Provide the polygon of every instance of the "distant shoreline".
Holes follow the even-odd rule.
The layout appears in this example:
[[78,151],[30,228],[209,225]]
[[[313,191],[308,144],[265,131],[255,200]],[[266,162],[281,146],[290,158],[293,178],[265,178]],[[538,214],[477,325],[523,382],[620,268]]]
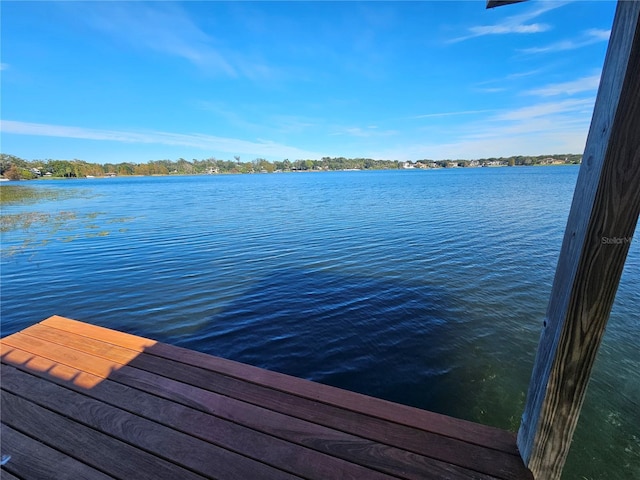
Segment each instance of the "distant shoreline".
[[[493,169],[510,168],[560,167],[567,166],[580,166],[580,164],[564,163],[563,164],[535,165],[517,165],[513,166],[505,165],[497,165],[473,167],[458,167],[414,168],[374,169],[354,169],[332,170],[293,170],[277,172],[224,172],[208,174],[209,173],[177,173],[144,175],[140,174],[120,175],[107,176],[105,175],[98,176],[72,177],[41,176],[36,178],[13,180],[12,184],[18,181],[26,180],[31,181],[39,181],[52,180],[56,181],[75,180],[107,180],[111,178],[134,178],[157,177],[177,177],[200,176],[252,175],[273,174],[325,173],[330,172],[345,172],[398,171],[402,170],[425,171],[468,170],[482,169],[487,168]],[[0,185],[10,181],[8,178],[0,178]]]
[[581,164],[582,155],[574,154],[562,154],[531,156],[518,156],[469,160],[431,160],[427,159],[412,161],[386,160],[376,160],[369,158],[324,157],[319,160],[270,161],[260,158],[247,162],[240,162],[240,157],[236,155],[235,160],[221,160],[213,158],[188,161],[182,158],[175,160],[153,160],[143,164],[127,162],[117,163],[95,164],[80,160],[26,160],[12,155],[0,154],[0,176],[12,180],[28,180],[44,178],[103,178],[129,176],[211,175],[222,174],[257,174],[338,171],[405,170],[437,170],[442,169],[529,166],[552,166]]

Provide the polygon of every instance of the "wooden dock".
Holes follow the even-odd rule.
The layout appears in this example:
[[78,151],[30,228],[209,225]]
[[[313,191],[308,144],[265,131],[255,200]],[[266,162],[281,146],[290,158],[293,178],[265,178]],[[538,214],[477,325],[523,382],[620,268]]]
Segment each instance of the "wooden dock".
[[2,479],[212,479],[442,479],[532,479],[517,451],[515,435],[505,431],[381,400],[69,319],[55,316],[1,340],[2,371],[1,448],[5,463],[0,474]]

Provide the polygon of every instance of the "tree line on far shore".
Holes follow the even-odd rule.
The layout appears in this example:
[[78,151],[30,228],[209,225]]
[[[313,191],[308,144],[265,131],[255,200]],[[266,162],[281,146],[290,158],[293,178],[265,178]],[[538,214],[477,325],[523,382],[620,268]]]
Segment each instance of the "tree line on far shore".
[[324,157],[318,160],[295,160],[269,161],[263,158],[257,158],[248,162],[242,162],[239,156],[235,156],[233,160],[222,160],[211,157],[206,159],[151,160],[145,163],[126,162],[99,164],[77,159],[69,160],[40,159],[28,160],[10,154],[0,154],[0,175],[11,180],[32,179],[43,177],[74,178],[115,176],[150,175],[187,175],[237,173],[263,173],[309,171],[370,170],[414,168],[454,168],[492,166],[516,166],[562,164],[579,164],[582,156],[577,154],[561,154],[534,156],[518,156],[469,160],[430,160],[426,159],[414,161],[379,160],[365,158]]

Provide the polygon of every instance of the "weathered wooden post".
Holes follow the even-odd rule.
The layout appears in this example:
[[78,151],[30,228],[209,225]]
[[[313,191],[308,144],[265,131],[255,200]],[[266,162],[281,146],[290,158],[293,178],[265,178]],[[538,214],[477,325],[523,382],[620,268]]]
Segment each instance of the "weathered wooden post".
[[[518,444],[523,460],[537,480],[547,480],[560,478],[580,412],[593,364],[609,316],[640,210],[640,1],[618,1],[614,22],[592,120],[559,258],[551,295],[535,362],[518,437]],[[490,1],[488,7],[514,2]]]

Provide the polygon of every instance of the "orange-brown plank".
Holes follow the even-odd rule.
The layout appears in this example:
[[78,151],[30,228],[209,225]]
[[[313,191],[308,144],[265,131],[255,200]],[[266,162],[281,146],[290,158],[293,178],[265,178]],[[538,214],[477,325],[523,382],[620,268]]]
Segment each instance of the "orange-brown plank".
[[[31,357],[29,353],[13,350],[5,355],[4,362],[10,364],[15,362],[19,367],[86,393],[90,396],[221,445],[244,453],[281,468],[313,478],[335,478],[338,471],[344,479],[350,471],[354,478],[375,478],[378,474],[354,465],[345,464],[345,460],[407,478],[466,478],[485,479],[494,478],[385,445],[379,445],[374,442],[284,415],[134,368],[124,367],[110,377],[118,383],[107,380],[86,391],[62,379],[48,376],[46,368],[54,363],[41,357],[31,358],[37,365],[35,371],[23,366],[23,359]],[[202,412],[211,413],[279,438],[274,438],[245,429],[216,420]],[[295,442],[343,459],[339,460],[325,455],[311,455],[307,448],[293,446],[279,439]],[[124,386],[129,385],[154,394],[154,396]],[[197,409],[193,410],[178,403],[166,405],[170,401],[183,403]],[[73,376],[70,371],[65,377]]]
[[[37,440],[22,434],[7,425],[2,424],[0,435],[2,442],[2,455],[10,455],[9,461],[2,467],[20,478],[26,478],[30,480],[49,480],[53,479],[60,480],[108,480],[113,478],[73,458],[47,446]],[[4,471],[1,478],[10,478]]]
[[2,390],[2,422],[26,435],[30,436],[63,453],[121,480],[148,480],[169,479],[202,480],[203,477],[157,457],[114,438],[80,424],[65,417],[43,408],[27,400]]
[[[317,403],[254,384],[240,382],[236,379],[205,370],[151,355],[141,354],[128,364],[147,370],[242,400],[332,428],[343,429],[353,434],[377,441],[465,468],[507,479],[528,477],[519,457],[484,448],[379,419],[360,415],[356,413]],[[25,329],[25,334],[19,333],[5,339],[4,342],[24,342],[54,349],[46,354],[55,360],[64,362],[87,353],[79,352],[68,353],[61,344],[49,345],[42,339],[31,337],[48,331],[47,327]],[[91,351],[100,350],[104,356],[110,356],[111,348],[97,348],[89,338],[75,338],[68,341],[77,348],[86,348]],[[100,364],[109,360],[85,357],[87,369],[93,369],[99,373],[106,371]],[[113,359],[120,360],[120,353],[114,345],[116,352]],[[43,334],[48,339],[55,336],[56,332]],[[17,347],[30,348],[25,345],[13,343]],[[156,347],[150,347],[150,352]]]
[[121,361],[120,355],[116,353],[111,360],[101,357],[97,357],[79,350],[70,348],[60,344],[54,343],[20,332],[4,338],[1,342],[5,351],[8,351],[12,347],[24,350],[35,355],[43,356],[52,360],[62,365],[79,364],[83,365],[83,371],[101,378],[106,378],[112,373],[124,365]]
[[199,473],[204,476],[216,478],[239,478],[288,479],[299,478],[250,459],[246,457],[215,446],[209,443],[101,402],[7,366],[3,366],[3,389],[77,422],[81,423],[150,452],[159,457]]
[[146,343],[135,336],[57,316],[53,316],[41,323],[46,325],[133,349],[144,350],[151,346],[153,354],[211,370],[284,391],[344,408],[351,409],[376,417],[437,433],[513,454],[518,455],[514,434],[503,430],[466,421],[363,395],[289,376],[190,350],[144,339]]
[[100,340],[134,350],[141,351],[157,343],[155,340],[145,338],[120,331],[98,326],[56,315],[54,315],[46,319],[39,323],[56,328],[92,338]]
[[[126,364],[134,358],[144,351],[144,349],[133,349],[125,347],[105,341],[70,333],[59,329],[49,327],[41,323],[29,327],[18,333],[23,334],[30,335],[54,344],[62,345],[82,351],[93,355],[97,357],[106,358],[112,361],[122,364]],[[139,343],[142,344],[146,343],[146,339],[141,339]],[[145,348],[154,348],[151,345]]]

